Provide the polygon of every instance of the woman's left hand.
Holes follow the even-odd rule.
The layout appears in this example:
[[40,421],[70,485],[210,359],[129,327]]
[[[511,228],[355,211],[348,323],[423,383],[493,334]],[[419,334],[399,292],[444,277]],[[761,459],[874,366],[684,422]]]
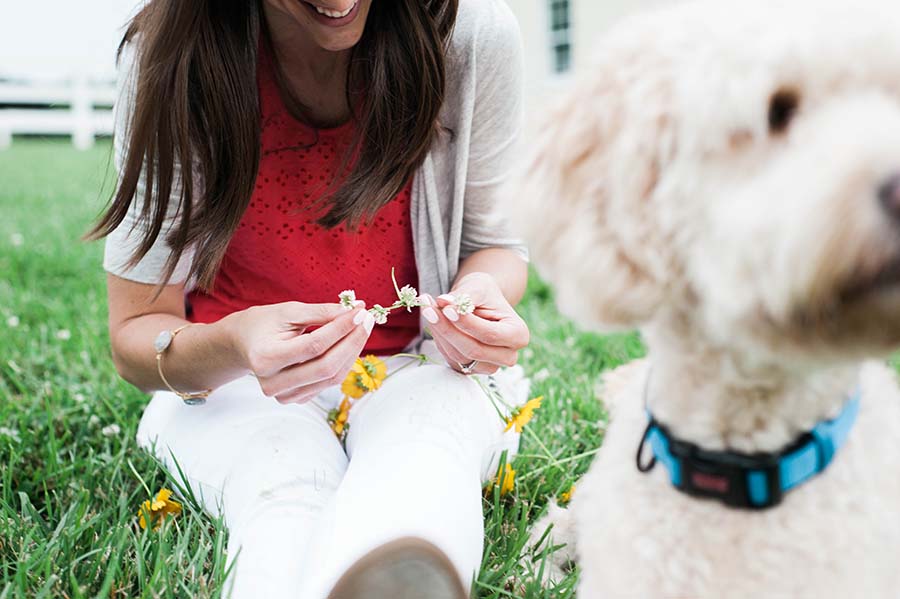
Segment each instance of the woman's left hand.
[[[506,299],[493,277],[487,274],[475,272],[458,279],[450,294],[434,298],[423,296],[432,305],[422,308],[422,315],[430,325],[430,330],[439,350],[453,369],[463,373],[463,366],[476,362],[471,368],[467,369],[467,374],[494,374],[502,366],[511,366],[517,363],[519,350],[525,347],[531,338],[528,327]],[[474,310],[467,314],[459,314],[454,305],[455,296],[466,294],[471,298]]]

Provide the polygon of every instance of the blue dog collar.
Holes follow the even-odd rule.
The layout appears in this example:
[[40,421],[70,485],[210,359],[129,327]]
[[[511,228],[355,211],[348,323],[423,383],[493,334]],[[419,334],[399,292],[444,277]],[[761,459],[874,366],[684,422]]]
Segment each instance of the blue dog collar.
[[[859,389],[847,402],[839,416],[832,420],[822,422],[780,452],[748,454],[705,450],[693,444],[677,439],[648,413],[649,423],[640,444],[637,456],[638,469],[642,472],[649,472],[657,462],[663,463],[669,473],[672,484],[679,490],[693,496],[717,499],[729,506],[750,509],[765,509],[779,504],[786,492],[824,471],[831,462],[835,453],[844,445],[858,416],[861,394]],[[646,464],[642,464],[643,447],[649,442],[654,457]]]

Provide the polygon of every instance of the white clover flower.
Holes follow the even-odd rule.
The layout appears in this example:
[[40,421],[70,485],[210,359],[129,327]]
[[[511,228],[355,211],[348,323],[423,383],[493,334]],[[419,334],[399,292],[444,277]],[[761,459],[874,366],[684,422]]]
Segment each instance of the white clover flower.
[[464,293],[459,294],[454,296],[454,305],[457,311],[461,315],[470,314],[474,309],[474,305],[470,296]]
[[398,291],[398,307],[405,307],[409,313],[412,309],[420,306],[418,292],[413,286],[407,285]]
[[401,289],[397,283],[395,269],[391,268],[391,277],[398,299],[389,309],[406,308],[409,313],[413,308],[420,307],[418,292],[413,286],[406,285]]
[[106,426],[101,429],[101,432],[104,436],[109,437],[118,436],[121,432],[121,427],[117,424],[111,424]]
[[73,396],[73,400],[77,403],[83,403],[86,399],[85,395],[81,393],[75,393]]
[[10,237],[11,244],[15,247],[21,247],[24,243],[24,236],[19,233],[13,233]]
[[100,418],[96,415],[91,415],[91,416],[88,421],[89,426],[95,426],[99,424],[100,422]]
[[17,328],[20,324],[20,318],[14,315],[13,316],[9,316],[6,321],[8,326],[11,328]]
[[[391,311],[402,308],[406,308],[408,312],[423,305],[416,288],[410,285],[406,285],[400,288],[397,283],[394,269],[392,268],[391,273],[391,277],[398,299],[391,305],[387,307],[377,304],[372,307],[368,311],[374,318],[376,324],[381,325],[386,324]],[[351,310],[362,304],[356,297],[355,291],[353,289],[344,291],[339,294],[339,302],[341,306],[347,310]]]
[[57,339],[64,341],[71,339],[71,332],[67,329],[62,329],[57,331],[55,335]]
[[8,427],[0,427],[0,436],[5,436],[16,442],[21,442],[21,439],[19,435],[18,431],[15,430]]
[[381,325],[386,324],[389,313],[389,309],[385,308],[379,304],[375,304],[369,311],[375,319],[376,324]]
[[543,368],[535,373],[531,378],[532,382],[539,383],[545,381],[551,377],[550,373],[547,368]]
[[354,309],[357,300],[355,290],[344,290],[339,295],[339,302],[342,307],[347,310],[351,310]]

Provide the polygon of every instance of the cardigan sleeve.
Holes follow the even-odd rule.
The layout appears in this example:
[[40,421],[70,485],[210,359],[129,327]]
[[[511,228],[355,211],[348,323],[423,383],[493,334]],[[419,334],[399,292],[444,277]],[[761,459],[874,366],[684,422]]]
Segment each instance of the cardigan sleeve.
[[[169,208],[159,235],[146,255],[134,267],[129,267],[128,263],[140,243],[142,228],[149,225],[140,215],[143,206],[146,181],[143,173],[138,183],[135,196],[122,223],[106,237],[103,264],[104,269],[111,274],[139,283],[158,284],[163,280],[165,265],[172,251],[166,240],[176,221],[181,192],[180,185],[180,168],[176,163],[174,171],[174,181]],[[114,110],[114,162],[118,176],[122,174],[127,153],[127,146],[137,84],[136,39],[126,45],[119,59],[117,83],[118,90]],[[193,248],[186,248],[179,260],[169,284],[183,283],[187,279],[194,253]]]
[[460,254],[461,259],[484,248],[510,248],[527,261],[528,253],[523,242],[511,233],[505,211],[512,204],[500,197],[504,183],[511,173],[514,161],[518,153],[524,118],[524,63],[522,42],[517,20],[505,2],[478,0],[479,6],[474,44],[475,50],[470,68],[474,67],[474,101],[468,158]]

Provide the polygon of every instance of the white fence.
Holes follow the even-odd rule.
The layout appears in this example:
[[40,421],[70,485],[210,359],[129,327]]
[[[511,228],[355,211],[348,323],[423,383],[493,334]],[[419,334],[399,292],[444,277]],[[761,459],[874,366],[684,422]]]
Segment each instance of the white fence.
[[86,149],[92,146],[97,135],[111,135],[113,130],[113,117],[110,107],[117,96],[114,82],[94,82],[83,78],[59,83],[35,82],[0,82],[0,105],[18,105],[14,108],[0,108],[0,151],[11,146],[13,135],[70,135],[74,146],[79,149]]

